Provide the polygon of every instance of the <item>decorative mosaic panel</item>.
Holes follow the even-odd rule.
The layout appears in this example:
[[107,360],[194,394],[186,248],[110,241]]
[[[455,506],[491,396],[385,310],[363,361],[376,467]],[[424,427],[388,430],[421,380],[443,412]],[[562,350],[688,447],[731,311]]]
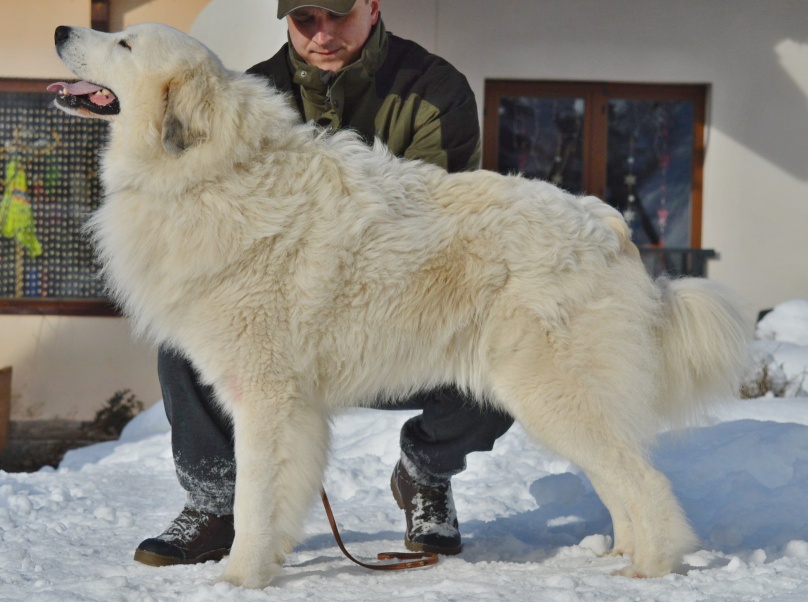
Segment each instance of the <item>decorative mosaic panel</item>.
[[98,175],[98,152],[104,141],[107,127],[105,122],[68,116],[52,106],[53,94],[44,91],[40,92],[0,92],[0,232],[0,300],[6,308],[9,300],[19,301],[21,305],[33,300],[104,301],[103,286],[97,276],[97,267],[83,227],[89,215],[98,205],[101,196]]

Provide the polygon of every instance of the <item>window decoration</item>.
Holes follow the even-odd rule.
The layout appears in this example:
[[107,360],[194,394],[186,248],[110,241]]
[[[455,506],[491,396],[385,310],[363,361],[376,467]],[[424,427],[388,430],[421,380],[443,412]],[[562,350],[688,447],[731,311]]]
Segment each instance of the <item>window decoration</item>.
[[607,168],[607,200],[621,211],[631,227],[634,241],[639,245],[663,247],[691,247],[691,233],[693,217],[694,137],[694,102],[676,100],[612,99],[608,101]]

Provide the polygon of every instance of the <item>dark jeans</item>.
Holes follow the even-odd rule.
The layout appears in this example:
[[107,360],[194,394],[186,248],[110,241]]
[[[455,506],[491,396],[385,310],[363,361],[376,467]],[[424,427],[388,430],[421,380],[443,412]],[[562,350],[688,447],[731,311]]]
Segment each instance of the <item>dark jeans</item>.
[[[158,355],[158,373],[167,416],[172,428],[172,449],[179,483],[188,493],[188,506],[216,514],[232,514],[236,472],[232,426],[215,401],[212,388],[200,384],[195,370],[182,356],[169,349],[161,348]],[[466,465],[466,455],[472,452],[491,450],[496,439],[509,429],[514,420],[508,414],[479,406],[453,387],[420,393],[401,403],[381,409],[422,409],[423,413],[410,419],[402,427],[400,441],[401,449],[424,482],[439,483],[462,471]]]

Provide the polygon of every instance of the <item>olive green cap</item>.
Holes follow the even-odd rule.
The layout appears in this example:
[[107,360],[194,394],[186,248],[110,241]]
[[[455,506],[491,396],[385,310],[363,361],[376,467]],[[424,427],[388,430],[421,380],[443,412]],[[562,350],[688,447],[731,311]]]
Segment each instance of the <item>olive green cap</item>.
[[321,8],[337,14],[343,15],[349,13],[355,4],[356,0],[283,0],[278,0],[278,7],[277,18],[282,19],[290,12],[297,9],[305,7]]

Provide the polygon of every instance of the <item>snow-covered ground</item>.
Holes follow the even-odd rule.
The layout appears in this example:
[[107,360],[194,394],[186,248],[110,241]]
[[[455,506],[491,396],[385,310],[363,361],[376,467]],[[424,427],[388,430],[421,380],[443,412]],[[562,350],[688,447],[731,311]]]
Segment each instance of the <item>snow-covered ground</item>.
[[[141,539],[158,534],[182,507],[184,496],[174,477],[168,429],[159,403],[129,424],[121,439],[70,452],[58,470],[47,469],[33,474],[0,474],[0,599],[33,601],[306,600],[486,601],[497,600],[664,602],[767,600],[802,602],[808,599],[808,399],[803,381],[808,360],[808,301],[793,301],[780,305],[760,323],[755,351],[768,377],[790,397],[732,401],[692,431],[662,434],[654,454],[655,463],[668,476],[703,542],[700,550],[687,557],[688,569],[661,579],[635,580],[609,575],[628,561],[600,555],[609,547],[610,519],[587,481],[575,467],[530,443],[520,428],[512,428],[491,453],[472,455],[468,469],[453,481],[465,547],[460,557],[444,558],[434,567],[395,573],[370,572],[347,562],[335,545],[321,506],[311,509],[306,540],[288,557],[284,574],[265,591],[245,591],[223,584],[212,585],[223,565],[212,562],[199,566],[152,568],[134,562],[131,555]],[[325,484],[348,547],[356,556],[370,560],[379,551],[402,550],[402,516],[388,490],[389,474],[398,454],[398,427],[411,413],[355,410],[336,420],[334,453]]]

